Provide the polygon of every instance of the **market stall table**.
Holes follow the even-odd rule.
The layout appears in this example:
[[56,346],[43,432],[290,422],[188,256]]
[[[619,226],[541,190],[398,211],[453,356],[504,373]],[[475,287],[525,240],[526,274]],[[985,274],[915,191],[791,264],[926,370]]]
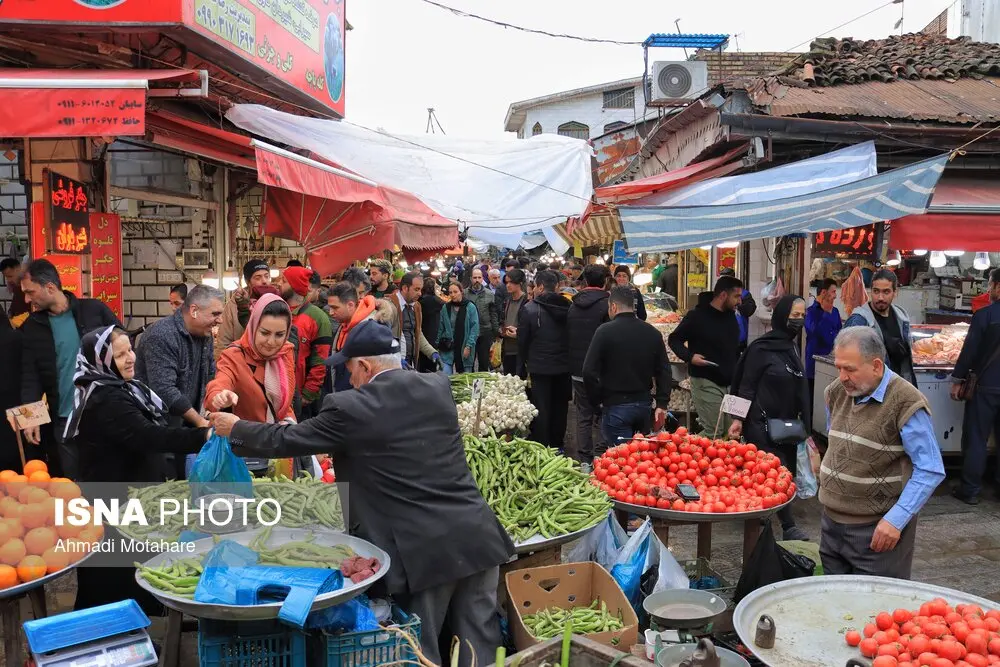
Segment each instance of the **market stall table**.
[[[771,667],[823,667],[846,664],[849,659],[859,657],[858,649],[847,646],[843,632],[850,627],[860,629],[879,612],[899,608],[908,609],[937,597],[943,598],[950,604],[974,604],[986,609],[995,608],[997,603],[962,592],[928,584],[891,578],[854,575],[830,575],[788,580],[763,587],[749,594],[736,607],[733,618],[734,627],[743,643],[762,661]],[[773,648],[766,649],[756,646],[754,641],[758,620],[764,613],[772,618],[776,632]]]
[[697,525],[697,557],[711,561],[712,523],[742,521],[744,525],[743,559],[745,563],[756,545],[764,520],[790,504],[794,498],[785,503],[771,508],[741,513],[717,513],[691,512],[661,509],[618,501],[614,501],[617,518],[623,527],[627,530],[629,513],[647,517],[653,520],[653,530],[663,544],[669,546],[669,532],[671,527],[691,525]]

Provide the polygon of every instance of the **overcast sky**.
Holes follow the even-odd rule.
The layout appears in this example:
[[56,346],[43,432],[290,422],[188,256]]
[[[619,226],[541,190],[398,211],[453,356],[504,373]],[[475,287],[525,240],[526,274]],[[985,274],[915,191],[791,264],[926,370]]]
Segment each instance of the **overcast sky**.
[[[417,0],[347,0],[347,17],[355,29],[347,34],[346,119],[364,126],[414,135],[425,132],[428,106],[433,108],[448,135],[477,138],[504,137],[503,122],[510,102],[643,74],[642,47],[594,44],[527,34],[459,16]],[[729,51],[758,51],[784,51],[806,41],[795,50],[804,51],[813,36],[826,35],[872,39],[888,36],[905,8],[903,30],[916,32],[953,3],[949,0],[906,0],[904,5],[890,5],[833,33],[823,32],[885,4],[887,0],[840,0],[836,2],[804,3],[799,0],[705,0],[671,3],[660,0],[626,0],[617,3],[592,0],[439,0],[444,4],[512,24],[559,33],[625,41],[641,41],[653,32],[673,32],[678,18],[685,33],[731,33]],[[650,60],[683,60],[680,49],[650,49]]]

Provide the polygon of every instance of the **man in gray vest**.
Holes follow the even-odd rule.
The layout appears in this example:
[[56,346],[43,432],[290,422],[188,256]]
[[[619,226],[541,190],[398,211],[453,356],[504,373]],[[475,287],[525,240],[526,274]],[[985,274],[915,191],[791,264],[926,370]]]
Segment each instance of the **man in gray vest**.
[[914,372],[910,336],[910,319],[905,310],[893,302],[898,292],[898,278],[891,270],[881,269],[873,275],[871,286],[871,301],[855,309],[843,327],[869,326],[881,339],[886,350],[886,360],[891,370],[916,386],[916,377]]
[[933,428],[927,399],[913,386],[885,365],[886,349],[879,334],[870,327],[843,328],[834,343],[834,358],[840,377],[825,390],[830,444],[821,464],[819,499],[824,508],[820,553],[826,574],[859,574],[910,579],[915,540],[917,515],[945,476],[942,457]]

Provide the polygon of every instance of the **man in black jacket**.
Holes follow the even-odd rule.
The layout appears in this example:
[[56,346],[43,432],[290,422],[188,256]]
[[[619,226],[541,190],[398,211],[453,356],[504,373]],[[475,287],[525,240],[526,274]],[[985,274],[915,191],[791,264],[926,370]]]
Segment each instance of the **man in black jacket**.
[[534,300],[524,305],[519,314],[518,335],[519,374],[522,378],[531,376],[531,400],[539,412],[532,425],[531,431],[533,439],[555,449],[562,450],[567,423],[568,403],[571,397],[571,379],[568,350],[567,317],[570,304],[557,290],[559,277],[555,271],[546,270],[538,272],[535,279],[536,289],[542,289]]
[[[567,317],[568,341],[573,390],[573,399],[577,416],[576,435],[577,454],[581,462],[590,464],[595,456],[600,456],[608,446],[601,436],[601,416],[599,404],[593,404],[588,398],[583,379],[584,360],[598,327],[609,321],[608,294],[605,287],[609,273],[605,265],[592,264],[583,269],[582,280],[586,286],[574,296]],[[596,443],[593,434],[595,427],[599,433]]]
[[704,436],[713,438],[722,437],[729,429],[728,417],[720,417],[721,402],[731,383],[739,355],[740,326],[734,314],[740,306],[744,284],[734,277],[722,276],[717,281],[712,292],[701,293],[697,307],[689,311],[668,338],[669,347],[679,358],[688,364],[691,381],[692,398]]
[[[500,641],[500,630],[495,608],[500,566],[514,554],[513,544],[477,488],[466,461],[463,442],[448,379],[439,373],[412,373],[401,371],[400,347],[388,328],[375,321],[365,321],[354,327],[342,350],[330,358],[335,365],[346,362],[355,391],[329,393],[318,416],[296,425],[270,425],[241,421],[232,414],[213,413],[210,421],[220,435],[229,435],[235,449],[270,458],[327,453],[332,454],[349,531],[387,551],[392,562],[383,582],[402,607],[422,618],[422,651],[433,664],[442,664],[437,643],[447,616],[451,630],[462,642],[471,641],[479,665],[489,664]],[[414,409],[415,396],[419,396],[419,409]],[[470,664],[467,652],[461,662]]]
[[22,326],[22,402],[28,403],[37,401],[46,396],[52,421],[52,426],[46,428],[44,442],[39,426],[24,430],[27,440],[36,445],[42,444],[53,476],[77,477],[77,463],[76,451],[64,442],[63,431],[74,404],[74,378],[81,337],[96,328],[122,324],[104,302],[94,299],[77,299],[72,293],[63,291],[57,269],[49,260],[37,259],[29,264],[21,278],[21,287],[27,301],[35,309]]
[[670,370],[662,336],[653,326],[638,319],[634,311],[634,292],[631,286],[617,286],[611,289],[608,305],[611,321],[598,328],[587,354],[583,369],[584,384],[591,404],[601,407],[602,415],[602,434],[608,445],[613,446],[637,433],[649,433],[653,406],[651,395],[655,383],[656,408],[654,421],[660,426],[665,420],[672,384]]

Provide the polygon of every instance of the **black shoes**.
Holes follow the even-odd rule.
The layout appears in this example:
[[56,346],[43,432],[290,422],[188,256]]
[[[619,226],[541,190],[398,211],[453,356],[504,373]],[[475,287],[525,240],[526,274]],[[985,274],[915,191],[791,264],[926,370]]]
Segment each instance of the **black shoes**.
[[962,502],[971,506],[979,505],[979,496],[972,496],[964,494],[960,489],[953,490],[951,495]]

